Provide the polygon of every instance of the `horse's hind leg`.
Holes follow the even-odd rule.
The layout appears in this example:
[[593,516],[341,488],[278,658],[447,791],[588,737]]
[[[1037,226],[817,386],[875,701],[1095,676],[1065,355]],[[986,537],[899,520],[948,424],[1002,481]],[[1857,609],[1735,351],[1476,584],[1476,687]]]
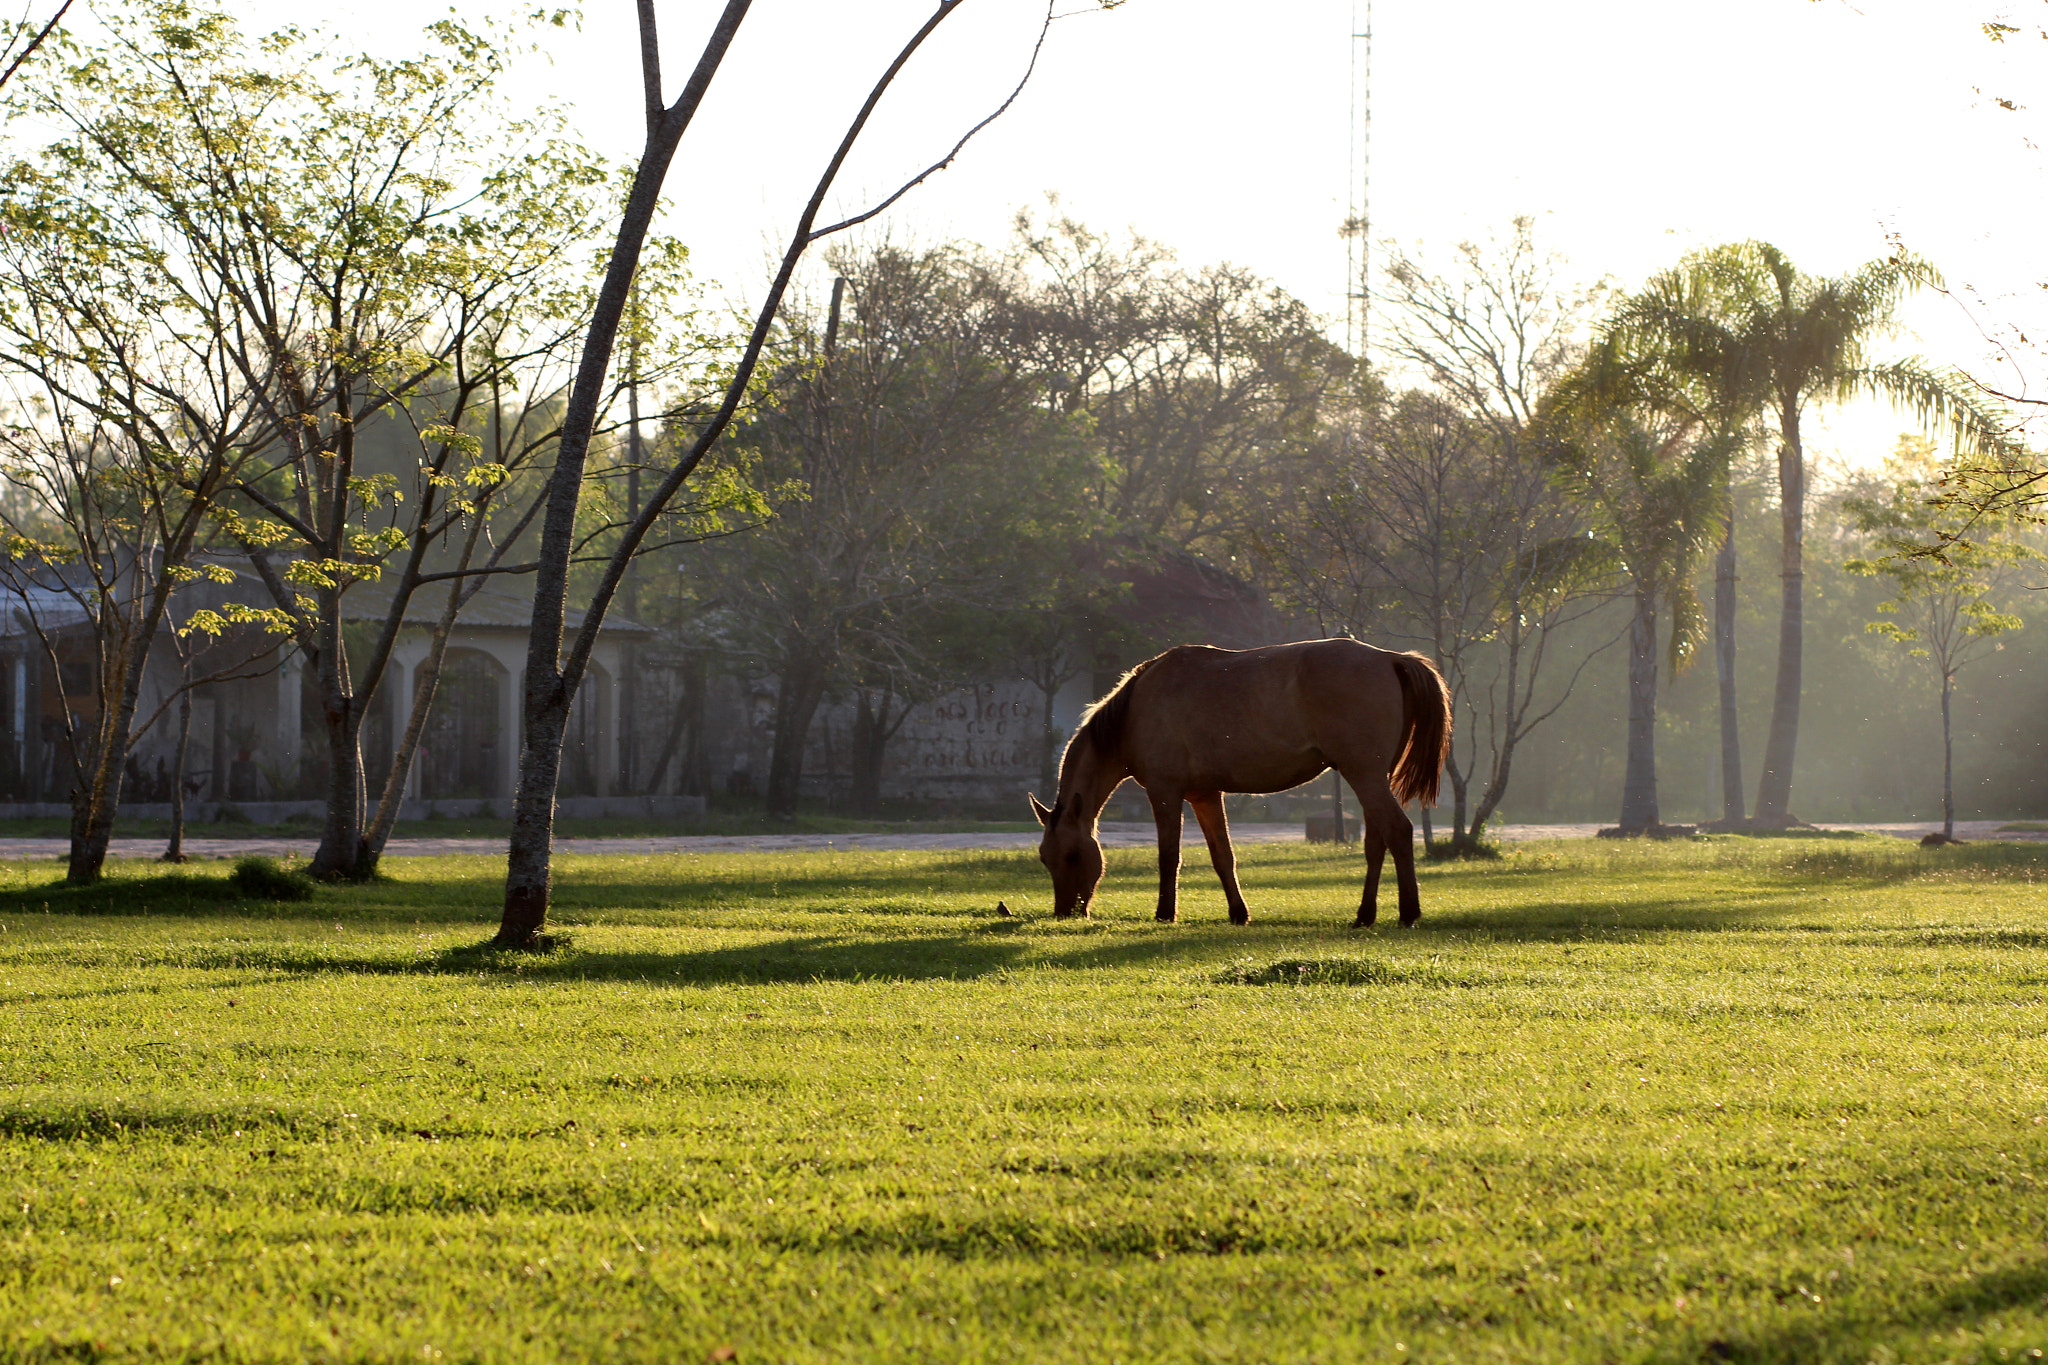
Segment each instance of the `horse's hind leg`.
[[1399,922],[1404,927],[1412,926],[1420,919],[1419,885],[1416,874],[1412,822],[1383,781],[1377,785],[1373,799],[1368,802],[1361,794],[1361,803],[1369,828],[1376,824],[1381,827],[1384,840],[1394,860],[1397,883]]
[[1235,862],[1222,795],[1218,793],[1206,793],[1187,797],[1205,837],[1212,863],[1224,890],[1230,922],[1241,925],[1248,923],[1249,913],[1236,875]]
[[1159,882],[1158,903],[1155,915],[1156,921],[1170,923],[1177,919],[1177,883],[1181,860],[1181,834],[1183,823],[1183,794],[1179,791],[1154,793],[1148,792],[1157,827],[1159,854]]
[[1376,901],[1384,853],[1391,852],[1395,865],[1399,919],[1404,927],[1414,924],[1420,917],[1419,888],[1414,865],[1413,824],[1382,778],[1377,781],[1350,781],[1355,794],[1360,798],[1368,871],[1356,924],[1367,927],[1376,921]]

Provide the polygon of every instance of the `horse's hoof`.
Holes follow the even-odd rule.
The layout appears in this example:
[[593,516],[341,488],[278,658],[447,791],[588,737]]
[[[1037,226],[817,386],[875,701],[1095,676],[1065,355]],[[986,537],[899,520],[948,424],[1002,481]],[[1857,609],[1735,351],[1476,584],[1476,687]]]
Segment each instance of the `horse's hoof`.
[[1173,910],[1160,910],[1155,913],[1156,921],[1162,923],[1177,923],[1177,912]]
[[1402,915],[1399,922],[1401,928],[1411,928],[1418,923],[1421,917],[1419,912],[1412,915]]
[[1230,923],[1236,926],[1243,926],[1248,924],[1249,920],[1249,916],[1248,912],[1235,912],[1229,915]]
[[1373,927],[1376,922],[1376,914],[1372,913],[1361,912],[1356,916],[1352,928],[1366,928]]

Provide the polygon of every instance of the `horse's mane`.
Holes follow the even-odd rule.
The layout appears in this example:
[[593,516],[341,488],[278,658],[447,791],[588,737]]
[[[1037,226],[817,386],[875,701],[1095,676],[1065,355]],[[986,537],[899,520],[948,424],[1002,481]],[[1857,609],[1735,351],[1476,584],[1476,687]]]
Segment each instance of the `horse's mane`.
[[1162,655],[1141,662],[1124,673],[1113,688],[1085,711],[1075,737],[1077,741],[1085,740],[1102,756],[1113,756],[1120,751],[1128,723],[1133,680],[1158,661]]

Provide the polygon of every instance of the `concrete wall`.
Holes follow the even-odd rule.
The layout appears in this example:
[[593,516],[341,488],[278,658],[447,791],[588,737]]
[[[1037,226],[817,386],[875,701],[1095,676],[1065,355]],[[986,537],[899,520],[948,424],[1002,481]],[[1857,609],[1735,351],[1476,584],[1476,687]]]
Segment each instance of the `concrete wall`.
[[[581,819],[614,818],[671,819],[703,814],[706,804],[702,796],[670,795],[660,796],[566,797],[557,799],[557,817]],[[320,801],[239,802],[189,801],[186,806],[187,822],[195,827],[216,822],[224,815],[257,825],[281,824],[293,818],[319,820],[325,809]],[[407,800],[400,806],[400,819],[419,820],[434,817],[511,819],[513,802],[508,798],[483,799]],[[71,807],[60,803],[0,802],[0,819],[69,819]],[[124,803],[119,814],[130,820],[170,819],[169,803]]]

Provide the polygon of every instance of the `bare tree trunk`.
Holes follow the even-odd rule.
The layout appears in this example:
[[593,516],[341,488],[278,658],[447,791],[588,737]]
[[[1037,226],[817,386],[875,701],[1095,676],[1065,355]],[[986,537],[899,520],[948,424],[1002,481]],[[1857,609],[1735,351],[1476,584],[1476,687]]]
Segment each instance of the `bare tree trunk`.
[[1944,817],[1942,834],[1944,842],[1953,841],[1955,816],[1952,774],[1952,745],[1951,712],[1952,676],[1944,670],[1941,681],[1941,705],[1944,755],[1943,780],[1943,807]]
[[415,686],[405,732],[394,748],[390,768],[365,835],[367,864],[365,875],[373,874],[399,814],[412,767],[429,720],[457,604],[458,590],[450,592],[451,602],[432,634],[428,653],[414,676]]
[[[1507,655],[1503,676],[1505,691],[1504,703],[1497,713],[1497,747],[1487,783],[1473,814],[1468,836],[1470,843],[1476,847],[1483,841],[1485,827],[1503,798],[1511,776],[1514,753],[1522,734],[1524,691],[1521,680],[1523,642],[1521,622],[1511,618],[1506,625]],[[1531,668],[1532,676],[1529,686],[1533,690],[1533,674],[1540,661],[1540,652]]]
[[1626,768],[1619,828],[1624,835],[1653,831],[1660,825],[1655,764],[1655,739],[1657,676],[1657,614],[1654,594],[1640,585],[1635,592],[1635,611],[1630,634],[1629,695]]
[[[639,0],[640,42],[646,101],[646,139],[593,313],[561,432],[537,554],[534,608],[526,672],[519,782],[501,926],[495,942],[511,948],[538,946],[551,894],[551,848],[555,795],[568,716],[588,651],[575,649],[563,660],[569,574],[581,488],[604,383],[638,263],[673,155],[750,7],[751,0],[728,0],[685,88],[674,104],[663,107],[653,0]],[[628,555],[694,463],[686,456],[669,475],[626,536]],[[600,623],[621,573],[615,573],[588,610],[586,624]],[[752,370],[749,364],[734,383],[744,385]],[[714,419],[711,436],[724,425]]]
[[679,791],[693,795],[708,795],[711,787],[708,745],[704,742],[707,711],[707,660],[701,652],[691,651],[686,657],[683,676],[682,718],[686,727],[681,758],[678,785]]
[[766,794],[766,813],[772,819],[793,819],[797,810],[806,747],[811,725],[823,696],[827,674],[825,664],[813,657],[800,657],[781,675],[776,704],[775,729]]
[[160,861],[179,864],[186,860],[182,848],[185,826],[185,773],[192,719],[192,692],[189,674],[181,679],[183,685],[179,702],[177,738],[174,747],[170,798],[171,810],[171,830],[168,842]]
[[[96,717],[82,786],[74,790],[71,840],[66,881],[75,885],[91,884],[101,879],[121,792],[148,652],[167,606],[172,583],[167,577],[154,585],[148,604],[117,631],[118,646],[101,663],[118,680],[112,693],[114,705]],[[109,696],[105,673],[98,679],[100,696]]]
[[891,731],[887,724],[890,708],[890,692],[883,690],[880,713],[875,710],[867,689],[861,689],[851,739],[851,805],[856,814],[871,817],[880,809],[880,778],[886,747]]
[[670,764],[677,761],[677,751],[683,741],[688,724],[685,708],[678,702],[670,710],[670,720],[660,749],[646,779],[645,793],[650,795],[659,794]]
[[506,898],[497,943],[510,948],[545,948],[543,929],[551,894],[551,846],[555,796],[572,691],[529,675],[513,832],[509,850]]
[[[315,661],[323,731],[329,760],[322,839],[308,870],[316,877],[355,880],[368,875],[364,830],[367,793],[360,743],[363,700],[355,695],[344,640],[336,588],[320,588],[321,603]],[[224,728],[217,717],[216,732]]]
[[1763,760],[1754,820],[1758,827],[1783,828],[1791,824],[1790,798],[1802,686],[1803,606],[1803,514],[1805,479],[1797,409],[1788,402],[1781,408],[1781,427],[1784,439],[1779,451],[1779,477],[1782,531],[1782,591],[1779,654],[1771,720]]
[[1057,687],[1047,688],[1042,680],[1038,685],[1042,698],[1040,742],[1040,787],[1051,792],[1057,792],[1058,770],[1065,736],[1056,726],[1055,709]]
[[1466,816],[1468,805],[1468,793],[1473,767],[1469,762],[1462,772],[1452,756],[1444,765],[1444,774],[1449,777],[1453,796],[1453,824],[1451,844],[1454,849],[1464,849],[1470,841],[1466,824]]
[[683,664],[678,671],[681,683],[680,695],[673,699],[670,721],[662,747],[646,779],[646,793],[659,794],[671,764],[677,766],[677,789],[682,794],[701,795],[708,791],[708,778],[703,772],[704,668],[701,656],[695,650],[685,653]]
[[1714,645],[1718,687],[1723,801],[1722,824],[1738,828],[1744,821],[1739,724],[1735,670],[1736,662],[1737,557],[1732,493],[1724,525],[1724,538],[1716,558],[1714,610]]
[[360,745],[361,717],[351,696],[332,697],[323,687],[322,717],[329,758],[329,767],[322,840],[309,869],[316,877],[356,880],[368,875],[364,822],[366,785]]
[[750,382],[776,312],[805,249],[818,237],[872,217],[926,176],[920,176],[874,210],[823,230],[815,227],[825,197],[881,98],[913,55],[963,0],[942,0],[881,75],[840,141],[802,213],[719,407],[622,537],[606,567],[570,648],[563,652],[570,558],[584,472],[602,389],[638,260],[673,155],[750,6],[750,0],[729,0],[683,92],[673,104],[663,107],[653,0],[639,0],[640,36],[648,134],[595,307],[560,436],[540,543],[526,678],[527,707],[521,754],[521,777],[497,946],[516,948],[542,947],[551,883],[553,801],[569,707],[624,569],[665,507],[724,432]]
[[884,687],[880,695],[880,705],[865,731],[856,723],[854,747],[856,809],[871,816],[879,813],[881,806],[880,788],[888,744],[901,729],[911,713],[912,703],[906,699],[899,710],[892,706],[893,690]]

